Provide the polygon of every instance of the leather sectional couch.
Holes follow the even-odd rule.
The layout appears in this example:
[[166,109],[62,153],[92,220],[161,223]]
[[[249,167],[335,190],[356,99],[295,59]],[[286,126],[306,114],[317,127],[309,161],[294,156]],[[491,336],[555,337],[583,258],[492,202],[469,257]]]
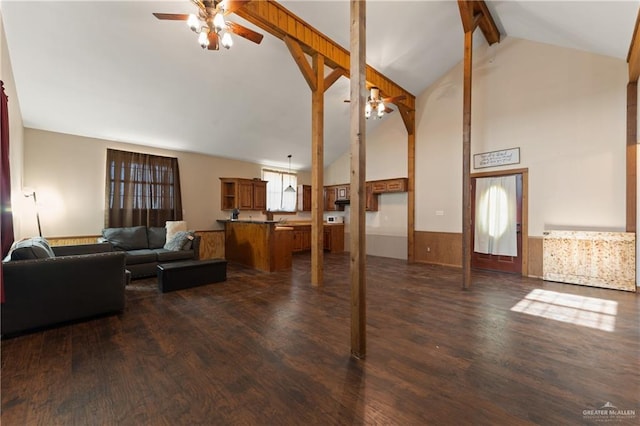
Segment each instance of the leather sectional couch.
[[130,271],[132,279],[155,276],[157,275],[157,264],[196,259],[199,259],[199,249],[201,237],[191,232],[183,244],[172,249],[165,248],[166,244],[166,227],[154,227],[136,226],[134,227],[104,228],[99,242],[109,242],[115,251],[121,251],[125,252],[126,269]]
[[15,334],[78,320],[122,311],[125,306],[125,292],[126,278],[124,253],[113,252],[109,244],[92,244],[75,246],[49,247],[46,240],[35,238],[17,243],[11,258],[3,263],[5,301],[1,308],[1,333],[3,338]]

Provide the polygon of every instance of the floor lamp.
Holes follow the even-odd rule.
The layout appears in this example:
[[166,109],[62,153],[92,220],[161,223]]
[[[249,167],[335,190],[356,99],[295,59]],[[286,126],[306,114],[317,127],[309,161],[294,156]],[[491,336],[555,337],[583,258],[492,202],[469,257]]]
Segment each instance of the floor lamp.
[[37,192],[33,191],[30,193],[24,193],[25,197],[33,197],[34,205],[35,205],[37,224],[38,228],[39,236],[42,237],[41,227],[39,215],[39,209],[38,209],[36,193]]

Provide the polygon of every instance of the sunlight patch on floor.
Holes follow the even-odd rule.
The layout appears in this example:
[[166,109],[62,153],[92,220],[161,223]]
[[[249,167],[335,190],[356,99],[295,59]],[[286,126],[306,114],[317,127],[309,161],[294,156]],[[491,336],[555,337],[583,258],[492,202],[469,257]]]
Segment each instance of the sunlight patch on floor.
[[582,296],[539,289],[535,289],[510,309],[512,311],[578,325],[610,332],[615,331],[615,319],[617,312],[617,302],[609,300]]

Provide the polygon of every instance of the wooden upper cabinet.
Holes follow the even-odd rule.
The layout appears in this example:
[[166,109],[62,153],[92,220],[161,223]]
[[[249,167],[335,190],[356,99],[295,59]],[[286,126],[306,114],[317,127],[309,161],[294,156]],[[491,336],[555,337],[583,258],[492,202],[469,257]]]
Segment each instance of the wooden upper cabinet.
[[311,201],[312,194],[312,190],[310,185],[298,185],[297,196],[297,211],[311,211],[312,199]]
[[228,210],[237,209],[244,210],[266,210],[266,186],[267,182],[257,179],[231,178],[220,178],[221,182],[221,210]]
[[253,181],[253,210],[260,210],[264,211],[267,207],[267,188],[266,190],[267,182],[265,181]]
[[334,211],[339,210],[335,204],[336,196],[336,187],[332,186],[324,187],[324,211]]
[[373,186],[374,186],[372,182],[366,182],[366,194],[365,211],[378,211],[378,194],[373,193]]
[[372,185],[372,192],[378,194],[383,193],[406,192],[408,184],[408,178],[395,178],[393,179],[380,180],[374,181],[369,181]]
[[238,202],[237,208],[242,209],[253,209],[254,201],[254,187],[252,181],[243,181],[239,180],[237,184],[239,197]]

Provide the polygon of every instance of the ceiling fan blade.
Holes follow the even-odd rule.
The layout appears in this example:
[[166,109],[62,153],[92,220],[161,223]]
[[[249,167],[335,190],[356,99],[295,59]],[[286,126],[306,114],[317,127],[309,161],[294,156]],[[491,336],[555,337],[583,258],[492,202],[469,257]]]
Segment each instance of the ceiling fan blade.
[[229,31],[240,36],[245,38],[257,44],[260,44],[263,38],[263,35],[252,30],[239,24],[233,22],[227,21],[226,23]]
[[164,20],[177,20],[184,21],[188,20],[189,15],[187,14],[181,14],[161,13],[153,13],[154,16],[159,19]]
[[237,10],[243,6],[251,0],[225,0],[224,3],[224,14],[225,16],[235,12]]
[[390,108],[385,106],[384,112],[387,114],[392,113],[394,110]]
[[399,96],[383,98],[383,102],[388,103],[396,103],[397,101],[401,101],[406,99],[406,97],[405,95],[401,95]]
[[208,32],[208,39],[209,43],[208,50],[219,50],[219,38],[217,34],[213,31]]

